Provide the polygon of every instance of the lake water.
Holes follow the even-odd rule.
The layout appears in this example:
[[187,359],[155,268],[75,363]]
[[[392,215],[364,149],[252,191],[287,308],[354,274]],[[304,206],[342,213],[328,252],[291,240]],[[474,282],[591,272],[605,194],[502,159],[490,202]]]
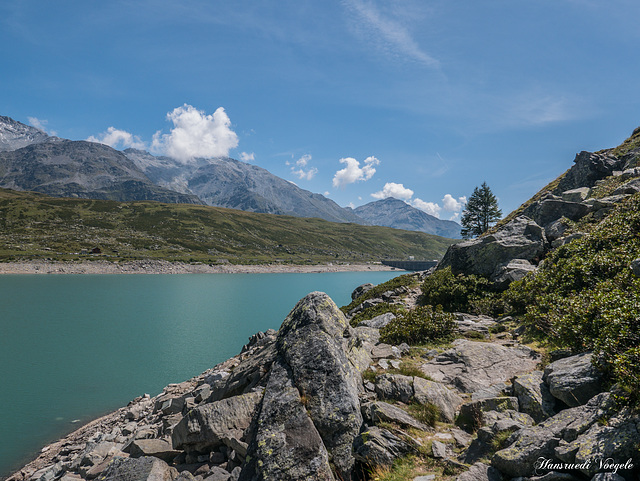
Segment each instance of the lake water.
[[157,275],[6,275],[0,277],[0,476],[4,476],[31,459],[45,445],[98,416],[119,408],[138,395],[156,395],[169,383],[183,381],[238,353],[251,334],[271,328],[277,329],[298,300],[314,290],[327,292],[339,306],[350,303],[350,292],[364,282],[380,283],[397,276],[398,272],[368,272],[304,274],[211,274]]

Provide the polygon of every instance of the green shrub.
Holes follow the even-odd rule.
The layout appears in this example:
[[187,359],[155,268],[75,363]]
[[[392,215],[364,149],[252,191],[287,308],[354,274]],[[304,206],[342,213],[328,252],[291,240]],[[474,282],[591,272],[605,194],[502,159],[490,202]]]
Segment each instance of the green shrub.
[[502,296],[512,315],[523,315],[529,333],[548,340],[552,345],[569,348],[576,352],[593,351],[598,366],[609,375],[612,382],[619,382],[628,393],[638,393],[640,389],[640,370],[638,346],[640,342],[640,280],[634,277],[629,267],[632,260],[640,257],[640,195],[636,195],[628,201],[620,205],[588,235],[563,246],[550,253],[541,265],[537,273],[511,285]]
[[482,276],[470,275],[454,275],[449,267],[436,271],[425,279],[421,286],[422,294],[422,303],[426,305],[441,305],[446,312],[468,312],[491,315],[496,313],[499,308],[499,295],[491,289],[489,281]]
[[453,314],[443,312],[442,308],[438,305],[435,309],[431,306],[421,306],[414,309],[399,317],[380,330],[381,337],[381,341],[390,344],[399,344],[404,342],[411,345],[420,344],[432,341],[444,341],[452,338],[456,327]]

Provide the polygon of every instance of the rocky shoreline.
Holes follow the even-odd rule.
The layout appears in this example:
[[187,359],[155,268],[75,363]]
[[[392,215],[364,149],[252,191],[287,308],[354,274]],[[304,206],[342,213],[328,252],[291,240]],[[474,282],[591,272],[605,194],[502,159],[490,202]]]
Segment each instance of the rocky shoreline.
[[[600,374],[592,367],[590,354],[553,353],[552,362],[541,369],[542,354],[518,342],[518,330],[511,327],[511,319],[496,319],[459,313],[455,321],[460,338],[438,349],[410,348],[405,344],[394,346],[380,342],[380,329],[395,319],[391,313],[360,322],[355,328],[325,293],[314,292],[302,299],[285,319],[280,330],[254,334],[238,355],[181,384],[169,384],[157,397],[140,396],[121,409],[88,424],[63,439],[44,448],[39,457],[9,477],[7,481],[226,481],[249,480],[371,480],[368,474],[407,455],[419,454],[432,460],[413,481],[554,481],[629,481],[637,479],[640,456],[636,445],[640,436],[640,416],[628,409],[618,409]],[[389,302],[414,307],[420,290],[402,287],[381,294]],[[437,419],[430,423],[416,414],[415,406],[434,406]],[[382,299],[366,299],[348,314],[354,314]],[[540,459],[562,466],[581,465],[571,469],[543,468]],[[601,469],[597,460],[608,459],[617,466]],[[370,286],[357,288],[351,296],[358,299]],[[412,364],[412,373],[402,368]]]
[[379,263],[355,264],[329,264],[307,265],[279,264],[247,265],[221,264],[214,265],[202,264],[192,264],[159,260],[144,260],[117,262],[102,260],[65,262],[61,261],[33,260],[35,261],[24,261],[0,263],[0,274],[183,274],[196,273],[200,274],[209,273],[310,273],[372,271],[399,271],[399,269],[383,265]]

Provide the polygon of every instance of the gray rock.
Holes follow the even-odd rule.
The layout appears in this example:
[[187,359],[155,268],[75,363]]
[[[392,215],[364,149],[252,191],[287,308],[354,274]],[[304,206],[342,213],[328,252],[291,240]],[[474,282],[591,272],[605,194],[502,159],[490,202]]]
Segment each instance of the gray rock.
[[562,237],[569,227],[567,219],[561,218],[551,223],[545,227],[545,234],[548,241],[551,242]]
[[421,366],[421,370],[435,381],[454,386],[460,392],[469,393],[477,391],[498,383],[504,383],[516,375],[532,371],[540,361],[540,356],[532,350],[524,346],[512,347],[506,347],[495,343],[477,342],[459,339],[454,341],[452,349],[447,350]]
[[450,246],[437,269],[451,267],[453,274],[474,274],[489,277],[493,275],[497,266],[509,263],[512,259],[521,259],[532,261],[542,258],[545,252],[546,240],[543,229],[531,219],[523,216],[519,216],[498,230],[496,233]]
[[210,470],[204,477],[205,480],[210,481],[229,481],[231,474],[226,470],[220,467],[213,466]]
[[177,397],[176,398],[172,398],[165,400],[159,410],[164,414],[162,415],[167,415],[181,413],[185,404],[185,397]]
[[357,338],[363,343],[370,343],[369,352],[370,352],[374,345],[378,344],[380,337],[380,333],[379,329],[363,326],[359,326],[354,329],[354,333]]
[[456,444],[456,446],[460,448],[468,446],[472,441],[472,436],[464,431],[460,429],[455,428],[451,430],[451,434]]
[[370,290],[375,287],[375,285],[371,283],[365,283],[355,288],[351,294],[351,300],[355,300]]
[[156,457],[170,463],[180,452],[173,449],[171,443],[161,439],[142,439],[138,440],[134,440],[129,446],[128,451],[131,457],[151,456]]
[[354,339],[353,331],[344,315],[325,293],[315,292],[308,295],[300,301],[283,322],[278,335],[278,350],[286,362],[290,366],[295,386],[306,399],[306,408],[330,455],[338,476],[349,480],[355,461],[352,454],[353,439],[358,435],[362,422],[358,394],[363,389],[361,375],[355,370],[347,356],[350,341]]
[[548,226],[553,222],[564,217],[573,221],[577,221],[592,211],[593,207],[588,204],[580,202],[570,202],[553,196],[549,196],[532,204],[523,211],[523,215],[530,217],[539,225],[544,227]]
[[586,199],[589,195],[591,189],[588,187],[580,187],[578,188],[569,190],[562,192],[561,196],[563,200],[570,202],[581,202]]
[[444,385],[418,377],[413,377],[413,397],[415,401],[421,404],[431,403],[438,407],[440,414],[440,420],[444,422],[450,423],[454,421],[457,408],[463,403],[463,399],[454,391],[445,387]]
[[376,466],[391,465],[396,459],[405,455],[412,451],[412,447],[407,443],[386,429],[382,429],[377,427],[370,427],[359,435],[355,440],[353,446],[355,458],[359,461],[369,466]]
[[510,283],[521,280],[528,274],[537,270],[537,267],[527,260],[523,259],[513,259],[507,263],[497,266],[492,276],[493,282],[497,289],[506,289]]
[[640,277],[640,259],[636,259],[631,263],[630,267],[632,271],[634,276],[639,277]]
[[440,441],[434,440],[432,443],[432,456],[437,459],[445,459],[449,457],[449,452],[446,445]]
[[543,379],[549,385],[549,389],[552,395],[569,406],[573,407],[585,404],[590,399],[597,394],[602,391],[602,376],[592,364],[592,357],[590,353],[584,353],[579,355],[573,356],[556,361],[552,363],[545,368]]
[[365,320],[359,323],[358,327],[362,326],[380,329],[388,324],[393,321],[396,317],[393,313],[389,312],[375,317],[369,320]]
[[640,178],[636,178],[627,182],[619,187],[613,191],[612,195],[630,194],[634,194],[640,191]]
[[172,435],[172,443],[175,448],[190,451],[206,451],[223,444],[223,438],[241,438],[250,423],[255,410],[262,397],[262,393],[250,393],[198,406],[187,413],[181,421],[174,427]]
[[467,472],[463,473],[456,478],[456,481],[501,481],[504,479],[499,471],[492,467],[481,463],[476,463],[471,466]]
[[583,238],[586,234],[581,232],[576,232],[567,236],[557,239],[552,242],[552,246],[553,248],[557,248],[567,244],[575,240]]
[[412,377],[396,374],[383,374],[376,377],[375,384],[375,393],[382,399],[393,400],[397,400],[407,404],[414,395],[414,388],[413,386],[414,378]]
[[363,416],[368,423],[375,425],[381,422],[394,423],[406,427],[411,427],[423,431],[431,429],[415,419],[400,408],[381,401],[377,401],[363,404],[362,409]]
[[426,475],[424,476],[420,476],[413,478],[413,481],[435,481],[436,477],[435,475]]
[[471,398],[473,402],[478,400],[499,397],[501,397],[507,394],[509,390],[507,384],[503,382],[501,382],[492,385],[486,388],[481,389],[473,392]]
[[582,187],[591,187],[595,185],[596,181],[612,175],[614,171],[621,169],[623,162],[615,156],[608,153],[594,153],[583,151],[576,155],[574,161],[575,165],[570,169],[560,181],[557,188],[554,192],[561,192]]
[[232,471],[230,477],[229,476],[229,481],[238,481],[240,477],[242,470],[242,468],[240,467],[235,467]]
[[371,353],[371,358],[375,360],[375,359],[379,359],[396,357],[396,353],[393,349],[393,346],[384,343],[380,343],[372,348]]
[[535,474],[536,463],[540,458],[553,459],[555,455],[555,451],[561,442],[571,442],[575,440],[609,411],[611,410],[613,404],[609,393],[602,393],[589,401],[586,405],[564,410],[552,417],[535,426],[522,429],[513,435],[513,443],[507,448],[495,453],[491,461],[492,465],[502,473],[512,477],[523,476],[531,476]]
[[292,374],[283,361],[277,360],[272,367],[265,391],[261,409],[247,453],[247,459],[240,476],[240,480],[292,480],[305,479],[334,480],[329,463],[329,456],[320,436],[304,406],[298,390],[293,384]]
[[536,422],[540,422],[547,418],[555,415],[555,399],[551,394],[548,387],[543,381],[543,371],[533,371],[533,372],[515,377],[513,384],[513,391],[519,402],[520,410],[530,415]]
[[518,399],[514,397],[497,397],[478,400],[465,403],[460,407],[460,413],[457,421],[461,425],[476,429],[485,424],[485,413],[493,411],[498,412],[504,412],[508,410],[518,411]]
[[126,458],[115,457],[109,465],[104,474],[100,477],[101,481],[172,481],[179,475],[176,469],[168,466],[164,461],[154,457]]
[[565,473],[552,471],[541,476],[535,476],[526,479],[529,481],[581,481],[582,478],[578,478],[570,473]]

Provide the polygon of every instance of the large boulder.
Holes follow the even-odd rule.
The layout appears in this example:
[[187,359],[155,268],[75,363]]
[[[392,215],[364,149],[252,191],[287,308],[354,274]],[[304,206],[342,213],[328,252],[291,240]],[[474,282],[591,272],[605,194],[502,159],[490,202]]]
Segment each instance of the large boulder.
[[502,481],[503,478],[499,471],[492,467],[479,462],[472,465],[469,470],[463,473],[456,478],[456,481]]
[[412,447],[407,443],[386,429],[375,427],[371,427],[364,431],[355,439],[353,448],[357,460],[367,465],[372,466],[391,465],[396,459],[407,454],[412,451]]
[[573,407],[585,404],[591,398],[602,391],[602,376],[592,363],[592,357],[591,353],[585,353],[561,359],[550,364],[545,368],[543,379],[549,385],[549,389],[552,395],[563,402],[567,405]]
[[410,401],[414,394],[413,377],[396,374],[383,374],[376,377],[375,384],[375,392],[381,399],[396,400],[406,403]]
[[515,377],[513,381],[513,393],[518,398],[520,410],[530,415],[536,422],[540,422],[554,415],[555,415],[555,399],[551,394],[548,387],[543,381],[543,371],[533,371],[533,372]]
[[224,438],[242,438],[245,431],[249,426],[256,408],[262,397],[262,392],[253,392],[199,406],[189,411],[184,417],[174,428],[172,434],[172,443],[175,448],[190,451],[206,451],[224,444]]
[[389,312],[390,313],[385,313],[375,317],[369,320],[365,320],[359,323],[358,326],[370,327],[380,329],[384,327],[395,319],[397,318],[394,314]]
[[360,285],[353,290],[351,294],[351,298],[352,300],[356,300],[357,299],[370,290],[375,287],[375,285],[371,283],[367,283]]
[[566,201],[561,198],[549,194],[539,201],[532,204],[523,211],[523,215],[531,218],[539,225],[545,227],[549,226],[555,221],[564,217],[571,220],[576,221],[580,219],[592,211],[593,207],[587,203]]
[[497,232],[450,246],[439,265],[438,270],[449,266],[454,274],[473,274],[493,278],[497,266],[504,265],[515,259],[522,259],[535,264],[544,256],[547,243],[543,229],[535,222],[526,216],[519,216],[500,228]]
[[376,425],[381,422],[390,423],[394,423],[403,427],[417,429],[423,431],[430,430],[427,426],[415,419],[400,408],[390,404],[380,401],[373,402],[362,404],[362,410],[364,418],[369,425]]
[[350,479],[355,460],[352,453],[353,442],[360,430],[362,419],[358,394],[362,388],[362,379],[348,358],[347,353],[355,337],[353,331],[344,315],[326,294],[314,291],[300,301],[283,322],[277,338],[278,351],[291,370],[294,385],[305,399],[305,406],[329,453],[337,475],[345,480]]
[[497,266],[492,276],[495,287],[501,290],[507,288],[511,282],[518,281],[522,279],[528,274],[536,271],[537,267],[527,260],[523,259],[513,259],[507,263]]
[[320,436],[305,408],[298,389],[293,385],[292,374],[282,360],[277,360],[272,367],[265,391],[262,406],[248,450],[245,464],[240,477],[241,481],[295,480],[311,479],[326,480],[334,480],[329,463],[329,456]]
[[532,371],[540,361],[540,356],[533,350],[524,346],[508,347],[499,344],[458,339],[453,344],[453,348],[442,353],[421,366],[421,370],[435,381],[440,382],[454,386],[459,391],[465,393],[472,393],[509,380],[516,375]]
[[165,462],[157,458],[153,457],[127,458],[115,457],[109,464],[106,470],[100,477],[100,481],[173,481],[178,475],[177,469],[171,467]]

